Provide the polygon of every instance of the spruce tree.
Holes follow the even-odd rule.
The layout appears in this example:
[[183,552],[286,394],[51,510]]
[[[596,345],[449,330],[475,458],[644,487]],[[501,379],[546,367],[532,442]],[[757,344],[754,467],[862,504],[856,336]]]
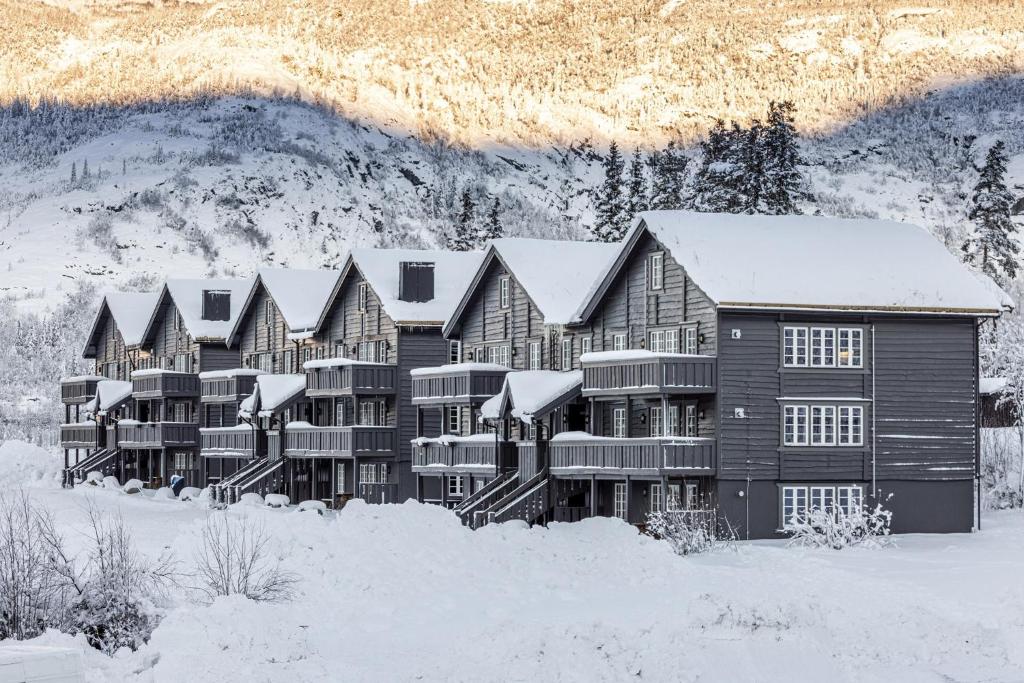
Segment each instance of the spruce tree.
[[74,187],[77,183],[77,173],[76,162],[73,161],[70,177],[70,184]]
[[741,176],[743,169],[743,151],[746,138],[745,133],[735,122],[728,129],[723,120],[718,120],[701,145],[702,158],[700,167],[694,177],[690,205],[695,210],[705,212],[725,212],[736,213],[742,211],[743,203],[741,192]]
[[650,209],[661,210],[675,210],[683,208],[688,159],[681,152],[672,140],[665,149],[652,157],[652,188],[650,204]]
[[778,215],[802,213],[794,201],[802,195],[803,178],[797,167],[803,161],[800,157],[794,120],[795,105],[789,101],[778,102],[772,101],[769,105],[768,116],[762,138],[764,182],[763,187],[763,210],[758,212]]
[[593,233],[599,241],[610,242],[618,241],[625,233],[628,228],[629,222],[622,190],[622,179],[624,164],[616,142],[613,141],[603,163],[604,171],[604,181],[597,191],[597,198],[595,210],[596,216]]
[[631,222],[637,214],[649,208],[649,202],[647,182],[645,174],[644,164],[640,150],[636,149],[634,153],[629,169],[627,207],[627,221]]
[[763,144],[764,128],[760,122],[755,120],[750,127],[741,133],[737,139],[739,152],[738,160],[739,172],[736,176],[739,204],[738,209],[740,213],[754,214],[765,213],[766,187],[765,151]]
[[90,176],[90,173],[87,159],[84,159],[83,165],[82,176],[83,180],[88,180]]
[[466,187],[461,196],[461,208],[456,218],[454,234],[449,238],[447,246],[451,251],[471,251],[476,245],[474,224],[474,204],[470,190]]
[[485,242],[491,240],[500,238],[504,236],[504,231],[500,219],[500,212],[501,208],[499,198],[495,197],[493,202],[489,210],[484,228],[481,235],[481,239]]
[[998,140],[988,151],[985,164],[980,171],[979,182],[974,186],[969,217],[975,226],[975,231],[963,246],[967,258],[996,280],[1002,282],[1016,278],[1018,266],[1017,257],[1020,248],[1016,240],[1017,228],[1011,218],[1011,209],[1014,199],[1005,182],[1005,175],[1007,168],[1007,157],[1004,143]]

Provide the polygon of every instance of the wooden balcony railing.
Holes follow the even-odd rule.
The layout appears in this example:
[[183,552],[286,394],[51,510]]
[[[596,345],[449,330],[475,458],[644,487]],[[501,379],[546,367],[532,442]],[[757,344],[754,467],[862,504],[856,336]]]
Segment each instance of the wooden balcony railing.
[[375,504],[380,504],[399,503],[404,501],[398,500],[398,491],[397,484],[393,483],[359,483],[360,496],[358,496],[368,503]]
[[284,452],[287,457],[351,457],[359,455],[394,455],[396,451],[396,433],[394,427],[361,425],[337,427],[325,426],[302,426],[288,425],[284,431]]
[[60,430],[61,447],[67,449],[90,449],[105,446],[106,429],[94,422],[85,422],[87,423],[66,424],[61,425]]
[[240,427],[200,428],[201,450],[201,455],[205,457],[254,457],[254,431],[250,425]]
[[195,446],[199,444],[199,429],[197,424],[172,422],[143,423],[122,420],[117,427],[118,445],[125,448],[154,448]]
[[458,365],[416,370],[412,377],[412,404],[420,405],[465,404],[484,401],[498,393],[501,389],[508,369],[480,369],[479,365],[474,363],[466,363],[464,371]]
[[306,393],[308,397],[361,395],[387,395],[396,393],[398,373],[396,365],[360,364],[335,366],[306,369],[307,386]]
[[201,403],[231,401],[251,395],[256,383],[256,374],[241,374],[227,377],[201,378]]
[[583,366],[584,378],[582,392],[584,396],[639,394],[707,394],[716,391],[716,358],[711,356],[694,356],[667,354],[651,354],[650,356],[616,360],[584,361]]
[[71,405],[87,403],[95,397],[97,384],[104,378],[96,376],[81,376],[68,378],[61,380],[61,399],[62,403]]
[[143,374],[132,378],[133,389],[132,393],[134,399],[199,396],[200,392],[200,382],[197,374],[189,373],[161,372],[157,374]]
[[506,469],[515,465],[516,442],[500,441],[496,447],[493,437],[486,440],[462,441],[454,441],[447,444],[432,440],[418,444],[414,441],[412,452],[412,470],[425,473],[440,470],[466,470],[476,472],[496,472],[498,468]]
[[554,440],[549,443],[548,457],[552,473],[580,472],[607,473],[616,470],[626,470],[648,474],[692,473],[697,474],[714,474],[716,470],[716,440],[708,438],[693,438],[675,437],[630,439],[622,438],[589,437],[576,440]]

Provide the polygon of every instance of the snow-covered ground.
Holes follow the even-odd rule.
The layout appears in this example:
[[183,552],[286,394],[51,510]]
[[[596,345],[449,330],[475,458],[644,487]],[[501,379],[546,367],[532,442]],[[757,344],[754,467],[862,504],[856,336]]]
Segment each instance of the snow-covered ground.
[[[88,681],[177,681],[214,675],[218,681],[452,680],[843,681],[1019,681],[1024,671],[1024,590],[1019,579],[1024,560],[1024,516],[1017,512],[989,513],[980,534],[898,537],[897,546],[881,550],[812,551],[769,542],[739,544],[735,550],[685,559],[621,522],[604,519],[532,529],[513,523],[469,531],[445,510],[413,503],[385,506],[350,505],[338,515],[237,507],[225,512],[209,512],[199,504],[155,500],[103,490],[61,491],[36,468],[29,470],[30,496],[50,509],[72,545],[86,529],[83,508],[89,501],[128,520],[141,550],[149,555],[172,551],[184,568],[190,564],[204,518],[210,514],[255,515],[264,521],[287,568],[301,576],[298,597],[283,605],[258,604],[239,598],[221,599],[209,606],[182,601],[170,608],[147,647],[110,659],[63,635],[51,634],[38,641],[84,647]],[[5,488],[17,485],[22,466],[3,469]],[[5,457],[31,447],[7,444]],[[47,458],[40,450],[25,455]]]

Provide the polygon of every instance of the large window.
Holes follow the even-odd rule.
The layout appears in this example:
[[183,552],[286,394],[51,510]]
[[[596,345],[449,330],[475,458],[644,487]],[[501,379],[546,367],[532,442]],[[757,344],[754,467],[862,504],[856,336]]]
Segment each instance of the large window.
[[624,408],[615,408],[613,411],[613,437],[618,438],[625,438],[627,434],[626,411]]
[[783,444],[787,446],[863,446],[863,407],[858,405],[849,405],[841,406],[812,404],[814,405],[786,405],[783,409]]
[[505,366],[509,366],[510,362],[510,346],[506,344],[507,345],[498,345],[487,347],[488,358],[488,362]]
[[661,290],[664,285],[664,252],[656,252],[651,254],[650,261],[650,286],[652,290]]
[[863,332],[861,328],[785,326],[783,330],[783,364],[787,367],[822,367],[863,368]]
[[510,278],[504,277],[499,280],[499,307],[505,309],[510,307]]
[[679,436],[679,405],[669,405],[666,417],[665,432],[666,436]]
[[815,484],[813,485],[786,485],[782,486],[781,526],[785,528],[804,518],[812,511],[818,511],[833,515],[850,515],[857,514],[863,508],[864,486],[853,484]]
[[649,331],[648,336],[648,350],[657,353],[679,353],[679,329],[673,328],[674,329],[654,330]]

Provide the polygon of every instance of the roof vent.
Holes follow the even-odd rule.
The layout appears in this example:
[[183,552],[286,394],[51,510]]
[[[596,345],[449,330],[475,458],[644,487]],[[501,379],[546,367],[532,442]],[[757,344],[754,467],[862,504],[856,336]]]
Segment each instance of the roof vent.
[[231,292],[223,290],[203,290],[202,313],[202,319],[209,321],[228,321],[230,318],[230,300]]
[[434,297],[434,270],[435,264],[431,262],[400,262],[399,299],[408,302],[424,302],[431,301]]

